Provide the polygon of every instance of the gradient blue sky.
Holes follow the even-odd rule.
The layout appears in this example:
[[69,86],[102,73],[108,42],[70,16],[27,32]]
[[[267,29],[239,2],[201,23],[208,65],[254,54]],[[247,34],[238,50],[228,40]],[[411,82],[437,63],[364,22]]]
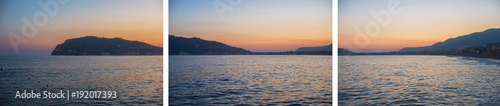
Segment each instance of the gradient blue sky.
[[219,0],[235,10],[224,13],[224,20],[221,21],[217,13],[213,4],[217,0],[169,0],[169,34],[172,35],[186,37],[197,37],[208,40],[217,41],[233,46],[243,48],[252,51],[292,51],[304,46],[320,46],[332,44],[332,0],[244,0],[238,5],[233,6],[224,0]]
[[20,18],[25,17],[30,21],[34,14],[43,10],[38,4],[38,0],[0,0],[0,55],[49,55],[56,45],[64,42],[65,39],[87,36],[95,36],[112,38],[119,37],[129,40],[135,40],[144,42],[158,46],[163,46],[163,1],[159,0],[72,0],[64,5],[60,5],[58,14],[54,17],[50,17],[47,25],[38,28],[39,32],[34,38],[28,39],[28,43],[19,45],[19,53],[15,53],[7,36],[8,33],[11,32],[22,36],[21,29],[24,24]]
[[353,28],[357,27],[364,30],[366,24],[371,21],[375,21],[375,19],[371,14],[372,11],[388,10],[387,5],[391,0],[340,0],[338,9],[339,25],[339,32],[338,34],[339,48],[344,48],[358,52],[376,52],[397,51],[404,47],[413,47],[428,46],[440,41],[476,32],[480,32],[490,28],[500,28],[500,0],[398,0],[402,9],[400,13],[391,15],[392,19],[389,25],[380,29],[381,33],[374,37],[370,37],[370,41],[366,47],[358,47],[354,42],[356,34]]

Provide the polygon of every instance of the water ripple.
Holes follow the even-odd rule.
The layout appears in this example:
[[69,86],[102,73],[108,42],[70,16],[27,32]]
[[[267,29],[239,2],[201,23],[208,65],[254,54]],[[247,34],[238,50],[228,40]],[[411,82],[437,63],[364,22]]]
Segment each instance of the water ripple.
[[500,74],[498,60],[470,58],[464,57],[428,56],[339,56],[339,85],[338,89],[339,105],[493,105],[497,106],[500,105]]
[[252,56],[247,55],[243,56],[170,56],[169,61],[169,105],[239,105],[243,106],[250,105],[289,105],[293,106],[306,105],[332,105],[331,80],[331,56]]

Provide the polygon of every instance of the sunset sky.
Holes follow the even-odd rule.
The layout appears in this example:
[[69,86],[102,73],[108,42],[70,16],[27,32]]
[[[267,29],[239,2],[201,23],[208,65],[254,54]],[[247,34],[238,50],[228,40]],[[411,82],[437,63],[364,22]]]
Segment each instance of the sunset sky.
[[[353,29],[358,28],[365,33],[365,26],[372,21],[378,22],[370,12],[375,11],[377,14],[384,10],[388,10],[388,5],[391,0],[340,0],[338,9],[339,27],[338,40],[339,44],[339,48],[345,48],[357,52],[374,52],[397,51],[404,47],[413,47],[428,46],[440,41],[445,41],[446,39],[464,35],[476,32],[480,32],[490,28],[500,28],[500,0],[394,0],[401,3],[395,6],[402,9],[398,14],[391,14],[390,23],[385,26],[380,26],[380,33],[372,37],[368,37],[369,40],[365,47],[355,43],[356,31]],[[371,27],[372,32],[377,28]],[[365,41],[357,40],[362,43],[366,43]],[[383,15],[381,19],[387,19]]]
[[[186,37],[198,37],[207,40],[218,41],[233,46],[238,47],[257,52],[270,51],[292,51],[305,46],[322,46],[332,44],[332,0],[244,0],[240,3],[235,3],[231,4],[225,0],[170,0],[169,3],[169,34],[172,35]],[[219,17],[214,4],[228,5],[225,7],[233,10],[222,13],[223,20]],[[217,3],[219,1],[222,3]]]
[[[0,3],[0,55],[49,55],[56,45],[62,43],[67,39],[88,36],[94,36],[111,38],[118,37],[128,40],[133,40],[145,42],[157,46],[163,47],[163,13],[161,0],[70,0],[66,5],[59,5],[59,12],[53,17],[48,16],[48,22],[45,26],[38,27],[38,33],[32,38],[27,39],[28,43],[19,45],[19,52],[15,53],[7,36],[9,32],[22,36],[21,30],[24,24],[21,17],[26,17],[29,21],[37,13],[42,12],[46,14],[37,1],[29,0],[2,0]],[[45,2],[47,0],[40,0]]]
[[[218,41],[232,46],[239,47],[252,51],[260,52],[265,51],[291,51],[306,46],[320,46],[332,44],[332,0],[244,0],[240,3],[230,3],[225,0],[169,0],[169,35],[188,37],[197,37],[207,40]],[[366,34],[365,26],[375,23],[379,25],[372,12],[387,11],[390,0],[338,0],[338,44],[340,48],[345,48],[357,52],[374,52],[397,51],[404,47],[412,47],[427,46],[451,38],[485,30],[491,28],[500,28],[500,0],[395,0],[401,3],[395,6],[401,8],[400,12],[390,14],[391,18],[386,26],[381,26],[378,34],[368,37],[367,41],[359,41],[367,44],[363,46],[356,43],[356,27]],[[26,17],[29,21],[38,12],[46,12],[38,5],[38,1],[24,0],[1,0],[0,5],[0,55],[49,55],[56,45],[62,43],[67,39],[88,36],[95,36],[112,38],[119,37],[129,40],[137,40],[161,47],[163,43],[163,33],[162,0],[72,0],[64,5],[59,5],[59,12],[53,17],[49,17],[46,25],[38,27],[38,33],[32,38],[28,38],[28,43],[19,45],[19,52],[15,53],[7,36],[10,32],[22,36],[21,31],[24,24],[21,17]],[[231,10],[221,14],[217,13],[216,6],[225,6]]]

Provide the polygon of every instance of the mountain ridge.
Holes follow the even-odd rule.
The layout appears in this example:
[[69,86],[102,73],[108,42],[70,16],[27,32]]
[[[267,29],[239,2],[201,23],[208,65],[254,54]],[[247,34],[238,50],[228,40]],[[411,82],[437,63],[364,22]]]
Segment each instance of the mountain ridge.
[[332,51],[332,44],[328,44],[330,45],[321,46],[311,47],[301,47],[298,49],[294,51],[296,52],[300,52],[315,51]]
[[465,47],[478,46],[485,45],[489,43],[493,43],[500,42],[500,28],[491,28],[480,32],[476,32],[465,35],[459,36],[454,38],[450,38],[444,41],[438,42],[433,44],[433,45],[421,47],[408,47],[402,48],[399,52],[421,51],[445,50],[454,49],[467,48]]

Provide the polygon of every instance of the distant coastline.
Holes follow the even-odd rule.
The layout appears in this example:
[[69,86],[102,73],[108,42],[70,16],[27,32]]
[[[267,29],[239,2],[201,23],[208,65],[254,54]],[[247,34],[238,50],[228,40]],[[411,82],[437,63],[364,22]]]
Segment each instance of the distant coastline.
[[481,58],[500,59],[500,42],[497,43],[492,43],[488,44],[485,46],[478,46],[459,49],[442,50],[428,51],[420,51],[400,52],[402,51],[396,52],[397,51],[391,52],[370,53],[362,53],[352,52],[346,49],[340,48],[338,48],[338,52],[339,56],[346,55],[436,55],[457,56],[472,57]]
[[317,51],[301,52],[288,51],[286,52],[251,52],[243,54],[168,54],[171,55],[332,55],[332,51]]
[[181,37],[179,36],[169,35],[169,55],[332,55],[332,44],[324,46],[310,47],[302,47],[294,51],[272,52],[254,52],[240,48],[231,46],[220,42],[214,41],[210,41],[195,37],[189,38]]
[[[500,60],[500,55],[490,54],[468,54],[452,55],[448,55],[434,54],[437,56],[454,56],[469,57],[478,58],[493,59]],[[375,56],[371,54],[363,54],[361,55],[338,55],[341,56]],[[403,54],[408,56],[415,55],[432,55],[430,54]],[[392,55],[387,54],[383,54],[383,55],[390,56]],[[402,56],[404,55],[399,55]],[[381,53],[380,55],[382,55]]]

